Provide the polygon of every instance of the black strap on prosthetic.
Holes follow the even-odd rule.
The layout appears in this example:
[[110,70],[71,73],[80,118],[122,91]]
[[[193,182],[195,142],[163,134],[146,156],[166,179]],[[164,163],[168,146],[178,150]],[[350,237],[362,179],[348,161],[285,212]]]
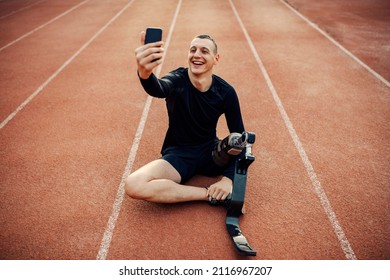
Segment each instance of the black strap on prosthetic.
[[239,224],[239,218],[242,212],[245,196],[247,177],[248,168],[251,163],[256,159],[252,154],[251,149],[252,144],[255,142],[255,134],[250,132],[243,132],[240,142],[241,141],[245,144],[246,148],[245,156],[237,160],[235,166],[235,170],[233,186],[231,201],[227,209],[226,224],[227,230],[233,241],[235,247],[240,254],[252,256],[256,256],[256,252],[249,244],[246,238],[241,231]]
[[237,133],[233,132],[228,136],[221,140],[219,142],[215,148],[212,153],[213,160],[217,165],[222,167],[228,165],[232,156],[234,156],[239,155],[244,148],[245,148],[245,144],[241,140],[244,134]]

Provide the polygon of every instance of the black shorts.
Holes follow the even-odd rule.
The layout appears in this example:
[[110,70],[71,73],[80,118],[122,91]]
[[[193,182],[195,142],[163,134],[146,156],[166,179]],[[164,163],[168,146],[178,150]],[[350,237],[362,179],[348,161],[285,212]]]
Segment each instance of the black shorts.
[[165,148],[162,152],[162,156],[161,158],[169,162],[179,173],[181,177],[181,183],[188,181],[192,177],[197,174],[208,176],[214,176],[223,175],[225,168],[219,166],[215,164],[212,158],[212,152],[214,148],[218,143],[217,138],[216,140],[208,143],[197,146],[172,146]]

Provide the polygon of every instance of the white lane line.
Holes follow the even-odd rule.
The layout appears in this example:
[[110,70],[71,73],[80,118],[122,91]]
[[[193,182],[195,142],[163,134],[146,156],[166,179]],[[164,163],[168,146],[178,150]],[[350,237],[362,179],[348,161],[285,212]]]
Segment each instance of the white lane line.
[[267,71],[264,66],[252,41],[232,1],[233,0],[229,0],[235,15],[240,25],[249,45],[251,50],[272,94],[274,100],[285,124],[287,128],[304,165],[317,195],[338,239],[341,247],[347,259],[356,259],[356,256],[344,232],[341,227],[328,199],[325,192],[322,187],[320,182],[309,159],[297,134],[289,118],[279,97]]
[[298,16],[302,19],[310,26],[316,30],[324,36],[331,42],[340,49],[347,55],[357,62],[360,65],[364,68],[370,73],[382,82],[388,87],[390,87],[390,82],[386,80],[386,79],[363,62],[353,54],[351,52],[330,36],[317,25],[311,21],[306,17],[303,15],[288,3],[287,4],[285,0],[280,0],[280,1]]
[[[125,180],[130,173],[132,169],[133,165],[142,136],[148,115],[152,100],[152,97],[148,95],[135,136],[134,135],[133,143],[131,149],[120,184],[119,184],[115,200],[113,204],[111,216],[109,218],[101,243],[96,259],[99,260],[104,260],[106,259],[111,242],[113,234],[123,201],[125,192],[124,191]],[[171,38],[181,6],[182,0],[179,0],[176,9],[166,41],[164,44],[165,53],[163,59],[165,59]],[[155,75],[159,77],[164,61],[156,69]]]
[[0,52],[11,46],[16,43],[29,36],[39,30],[50,24],[64,16],[68,14],[82,5],[89,1],[90,0],[86,0],[82,2],[73,7],[61,14],[34,29],[18,38],[15,40],[0,48]]
[[19,105],[17,109],[6,118],[0,125],[0,130],[6,125],[35,97],[53,80],[83,51],[115,20],[129,7],[134,0],[132,0],[109,21],[97,32],[93,36],[75,53],[59,68],[43,83],[27,98],[24,102]]
[[13,11],[0,17],[0,20],[15,14],[16,13],[17,13],[32,7],[42,2],[46,1],[48,0],[41,0],[39,1],[38,1],[22,8]]

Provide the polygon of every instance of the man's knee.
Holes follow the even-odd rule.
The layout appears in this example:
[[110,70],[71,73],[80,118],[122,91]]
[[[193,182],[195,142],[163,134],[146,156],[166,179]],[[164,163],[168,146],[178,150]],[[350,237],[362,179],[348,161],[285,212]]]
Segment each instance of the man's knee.
[[145,188],[143,180],[134,174],[130,174],[125,180],[125,190],[126,194],[132,198],[137,199],[144,199],[143,192],[144,188]]

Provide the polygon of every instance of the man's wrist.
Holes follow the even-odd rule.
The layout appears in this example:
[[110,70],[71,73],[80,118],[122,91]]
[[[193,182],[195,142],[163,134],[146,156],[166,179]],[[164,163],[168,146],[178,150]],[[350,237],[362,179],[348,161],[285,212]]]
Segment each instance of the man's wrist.
[[152,72],[148,73],[140,73],[139,69],[138,71],[137,69],[137,74],[140,79],[145,80],[146,80],[151,76]]

